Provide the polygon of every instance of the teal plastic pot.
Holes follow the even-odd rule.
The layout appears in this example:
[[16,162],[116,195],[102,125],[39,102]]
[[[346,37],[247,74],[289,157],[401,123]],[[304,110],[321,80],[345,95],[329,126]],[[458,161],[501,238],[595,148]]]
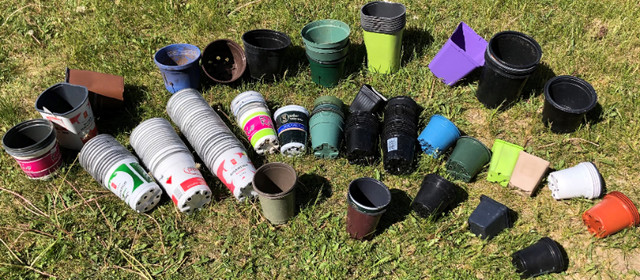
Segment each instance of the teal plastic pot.
[[348,40],[350,32],[350,27],[342,21],[330,19],[325,19],[312,22],[304,26],[301,32],[301,34],[303,41],[307,47],[326,49],[342,48]]
[[481,142],[473,137],[464,136],[458,139],[455,147],[447,163],[447,171],[452,177],[466,182],[470,182],[476,174],[480,172],[484,166],[490,161],[492,152]]
[[308,57],[309,62],[310,64],[312,80],[317,84],[328,88],[336,86],[341,78],[343,73],[346,58],[343,58],[337,61],[329,62],[320,62]]
[[347,44],[342,47],[338,48],[330,49],[325,49],[315,48],[310,46],[306,46],[306,53],[308,57],[317,61],[323,62],[327,62],[336,61],[346,57],[349,49],[349,45],[347,40]]
[[344,121],[341,115],[332,111],[321,111],[314,114],[309,121],[310,127],[311,141],[314,154],[317,158],[336,158],[339,153],[340,141],[342,137],[343,127]]
[[268,163],[260,167],[256,172],[252,181],[254,191],[258,193],[260,202],[264,216],[273,224],[282,224],[287,222],[290,218],[294,216],[295,204],[295,188],[297,181],[297,175],[295,170],[288,164],[277,162],[272,163]]

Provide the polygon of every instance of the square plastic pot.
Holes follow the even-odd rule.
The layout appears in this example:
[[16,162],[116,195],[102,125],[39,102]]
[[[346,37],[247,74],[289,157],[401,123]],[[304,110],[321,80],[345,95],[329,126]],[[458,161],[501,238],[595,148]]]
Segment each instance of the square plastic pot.
[[545,175],[550,165],[549,161],[543,159],[522,151],[520,151],[518,158],[513,170],[508,186],[516,189],[529,196],[533,196],[542,179]]
[[487,176],[487,180],[491,182],[496,182],[503,186],[507,186],[520,153],[524,148],[518,145],[507,142],[497,138],[494,142],[492,149],[492,156]]
[[460,22],[457,28],[441,49],[432,60],[428,66],[434,75],[442,80],[446,84],[451,86],[464,77],[476,68],[484,65],[484,55],[488,42],[480,36],[470,27],[465,22]]
[[96,116],[107,115],[119,109],[123,106],[124,78],[121,76],[90,71],[71,69],[67,68],[66,78],[66,82],[71,84],[83,86],[87,88],[89,92],[89,102],[93,111]]
[[401,53],[403,29],[393,34],[378,33],[363,31],[364,43],[366,47],[367,57],[367,62],[368,70],[373,73],[389,74],[397,72],[399,70],[401,62]]
[[380,108],[384,107],[384,105],[387,101],[387,99],[370,85],[364,84],[361,88],[349,107],[349,110],[351,113],[359,111],[364,111],[373,113],[377,113]]
[[488,163],[491,158],[491,151],[480,141],[472,137],[465,136],[460,138],[456,141],[456,145],[446,165],[448,173],[455,178],[466,182],[470,182],[474,178],[476,174],[480,172],[484,166]]
[[483,195],[480,198],[480,203],[470,216],[468,220],[470,231],[476,235],[483,239],[491,239],[505,229],[511,227],[510,213],[510,209],[504,205],[494,200],[487,196]]

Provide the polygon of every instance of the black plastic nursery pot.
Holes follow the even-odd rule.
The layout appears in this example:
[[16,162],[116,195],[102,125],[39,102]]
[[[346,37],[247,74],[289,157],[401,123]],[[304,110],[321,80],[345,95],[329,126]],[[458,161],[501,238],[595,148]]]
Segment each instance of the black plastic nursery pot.
[[470,231],[483,239],[491,239],[503,230],[512,226],[512,222],[510,216],[510,211],[508,207],[484,195],[480,196],[480,203],[470,216],[468,220]]
[[444,178],[436,174],[432,173],[425,176],[422,182],[421,187],[413,201],[410,207],[421,217],[426,218],[430,216],[435,216],[440,214],[456,202],[456,186]]
[[246,32],[242,36],[248,68],[251,78],[258,79],[272,80],[282,74],[286,51],[291,43],[289,36],[284,33],[272,30],[264,29],[259,29]]
[[377,113],[380,108],[382,108],[387,101],[387,99],[370,85],[364,84],[361,88],[349,107],[350,112],[364,111],[368,112]]
[[516,271],[524,278],[533,277],[545,274],[562,272],[566,269],[565,254],[564,252],[557,242],[548,237],[544,237],[532,245],[526,248],[512,254],[512,264],[516,267]]
[[502,105],[508,106],[518,100],[521,94],[522,89],[530,75],[534,72],[541,59],[542,54],[542,50],[539,44],[531,37],[522,33],[514,31],[505,31],[495,34],[490,40],[485,52],[485,64],[483,68],[476,94],[479,101],[489,108],[496,108]]
[[547,81],[544,88],[545,102],[542,114],[542,120],[554,133],[567,133],[575,131],[583,122],[585,114],[594,108],[597,103],[597,95],[595,89],[587,82],[579,78],[572,76],[565,75],[563,76],[557,76]]
[[372,164],[379,156],[378,139],[379,141],[379,125],[377,116],[371,112],[360,111],[349,114],[347,118],[345,126],[345,131],[346,153],[347,158],[351,164],[362,164],[360,165]]

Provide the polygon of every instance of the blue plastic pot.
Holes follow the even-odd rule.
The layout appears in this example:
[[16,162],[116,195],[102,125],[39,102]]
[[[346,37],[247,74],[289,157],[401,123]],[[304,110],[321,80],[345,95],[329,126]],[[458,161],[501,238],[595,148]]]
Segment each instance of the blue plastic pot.
[[199,60],[201,56],[201,52],[198,47],[190,44],[174,44],[163,47],[154,54],[154,62],[160,70],[163,78],[166,89],[170,92],[174,93],[182,89],[189,88],[193,88],[198,89],[200,85],[200,75]]
[[418,137],[418,140],[424,152],[432,157],[437,158],[442,152],[447,150],[461,135],[457,127],[449,120],[444,116],[436,114],[432,116],[428,124]]

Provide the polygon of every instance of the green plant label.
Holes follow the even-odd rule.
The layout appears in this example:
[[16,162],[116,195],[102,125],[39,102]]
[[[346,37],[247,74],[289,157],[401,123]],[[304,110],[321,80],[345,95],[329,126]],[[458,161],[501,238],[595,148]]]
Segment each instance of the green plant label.
[[111,171],[107,185],[109,189],[125,201],[138,188],[147,184],[155,184],[140,165],[136,162],[126,162],[118,165]]

